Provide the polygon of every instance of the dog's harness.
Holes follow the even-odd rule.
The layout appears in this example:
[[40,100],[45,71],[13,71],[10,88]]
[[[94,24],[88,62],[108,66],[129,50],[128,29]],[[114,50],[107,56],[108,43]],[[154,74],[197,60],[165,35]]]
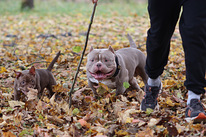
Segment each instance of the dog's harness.
[[121,66],[119,64],[118,58],[119,57],[115,56],[115,60],[117,68],[116,66],[116,70],[113,76],[111,77],[116,77],[118,74],[121,68]]

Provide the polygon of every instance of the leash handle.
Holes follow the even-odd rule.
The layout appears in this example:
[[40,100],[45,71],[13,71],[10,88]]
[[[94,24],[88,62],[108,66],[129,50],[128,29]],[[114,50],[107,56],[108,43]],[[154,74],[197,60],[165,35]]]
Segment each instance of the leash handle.
[[90,23],[88,29],[86,37],[86,39],[83,51],[82,50],[82,54],[79,62],[75,76],[73,82],[72,86],[69,93],[68,92],[69,96],[69,108],[71,108],[72,102],[71,94],[75,91],[72,90],[74,90],[74,86],[76,82],[76,81],[79,71],[83,58],[86,50],[89,37],[89,35],[92,23],[93,23],[93,20],[96,9],[97,3],[94,3],[93,11],[90,19]]

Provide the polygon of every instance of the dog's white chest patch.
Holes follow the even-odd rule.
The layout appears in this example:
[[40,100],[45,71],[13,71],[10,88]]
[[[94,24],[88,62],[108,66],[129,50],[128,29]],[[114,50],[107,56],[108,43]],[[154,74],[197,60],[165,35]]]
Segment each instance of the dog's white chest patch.
[[89,80],[93,83],[99,84],[98,83],[100,82],[97,80],[93,77],[89,78]]
[[90,81],[97,84],[101,83],[108,86],[110,88],[116,88],[116,83],[111,81],[110,79],[106,79],[99,81],[92,77],[93,78],[89,78]]

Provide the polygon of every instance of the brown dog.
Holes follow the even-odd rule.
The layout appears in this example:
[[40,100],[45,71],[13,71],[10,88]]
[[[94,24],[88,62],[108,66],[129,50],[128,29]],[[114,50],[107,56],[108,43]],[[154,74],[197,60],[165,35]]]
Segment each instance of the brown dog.
[[138,75],[141,76],[142,80],[146,83],[148,78],[144,68],[146,62],[146,58],[144,54],[139,50],[138,51],[137,47],[129,34],[128,33],[128,38],[130,43],[130,47],[129,48],[125,48],[118,50],[115,52],[110,45],[108,49],[95,49],[91,48],[89,53],[87,57],[87,66],[86,64],[87,73],[88,83],[92,90],[96,97],[97,95],[96,88],[98,84],[98,83],[102,83],[106,85],[110,88],[116,89],[116,95],[122,94],[124,93],[126,89],[123,85],[124,82],[128,82],[130,84],[130,88],[139,90],[140,89],[139,85],[138,85],[135,77]]
[[50,98],[53,94],[52,87],[52,85],[56,85],[56,82],[53,76],[51,71],[53,67],[54,64],[57,60],[60,55],[60,51],[59,51],[56,56],[49,65],[47,69],[35,69],[35,68],[33,65],[29,70],[25,70],[21,72],[16,72],[15,70],[16,76],[16,78],[14,84],[14,100],[20,100],[20,96],[21,92],[25,94],[25,95],[27,94],[29,90],[28,88],[33,88],[38,90],[38,97],[40,98],[43,92],[44,88],[47,88],[49,92],[49,94]]

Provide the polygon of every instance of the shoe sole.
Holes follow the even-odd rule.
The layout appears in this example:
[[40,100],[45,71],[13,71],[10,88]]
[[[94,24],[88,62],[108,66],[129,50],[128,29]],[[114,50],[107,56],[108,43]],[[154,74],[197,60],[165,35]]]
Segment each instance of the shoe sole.
[[206,123],[206,115],[203,113],[199,113],[199,115],[195,117],[190,118],[189,116],[189,118],[185,118],[185,120],[189,123],[193,121],[193,124],[204,122],[202,123]]

